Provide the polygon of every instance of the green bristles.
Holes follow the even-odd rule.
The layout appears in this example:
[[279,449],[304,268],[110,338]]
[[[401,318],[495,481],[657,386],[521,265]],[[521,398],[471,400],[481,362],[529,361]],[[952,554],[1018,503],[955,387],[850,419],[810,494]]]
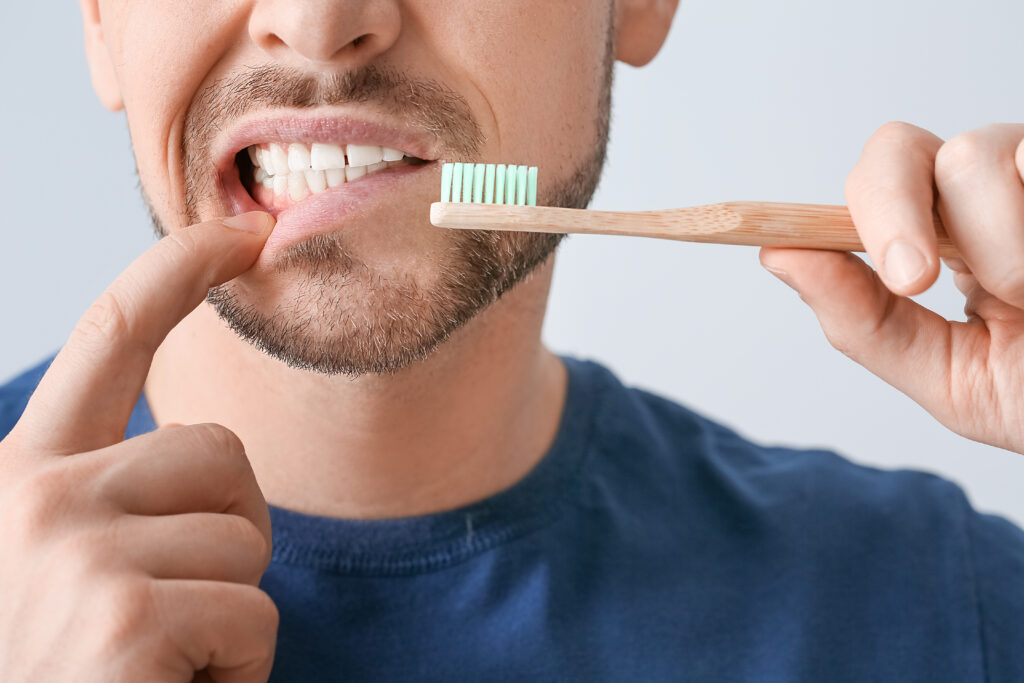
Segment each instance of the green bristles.
[[442,167],[442,202],[450,202],[452,194],[453,172],[455,165],[453,164],[444,164]]
[[525,205],[535,206],[537,201],[538,168],[535,166],[495,164],[478,164],[457,162],[442,164],[442,202],[454,202]]
[[472,200],[473,203],[481,203],[483,202],[485,171],[485,166],[482,164],[475,164]]
[[507,167],[506,188],[506,195],[504,203],[507,204],[516,204],[516,182],[518,177],[517,166],[511,165]]
[[494,202],[500,204],[504,203],[505,193],[506,165],[504,164],[500,164],[496,167],[495,190]]
[[452,167],[452,183],[450,200],[454,202],[460,202],[462,197],[461,193],[463,173],[463,163],[456,163],[451,165]]
[[490,204],[494,203],[495,177],[495,164],[488,164],[485,166],[484,195],[484,203]]
[[472,202],[472,196],[474,180],[474,164],[463,164],[462,197],[462,202],[468,203]]

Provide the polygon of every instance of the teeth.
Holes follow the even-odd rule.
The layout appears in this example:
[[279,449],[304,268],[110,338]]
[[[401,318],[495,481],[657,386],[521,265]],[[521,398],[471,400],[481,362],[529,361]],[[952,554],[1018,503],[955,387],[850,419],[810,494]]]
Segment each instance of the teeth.
[[289,183],[289,174],[282,175],[276,175],[272,176],[273,184],[273,191],[275,195],[282,195],[287,192]]
[[328,144],[314,143],[311,149],[311,166],[314,170],[325,171],[329,169],[341,169],[346,165],[345,156],[345,152],[341,146]]
[[303,172],[304,177],[310,192],[315,194],[324,191],[327,187],[325,172],[321,171],[308,170]]
[[286,144],[272,143],[264,146],[256,145],[248,147],[247,153],[254,166],[254,181],[273,192],[276,198],[286,196],[296,203],[310,194],[316,194],[396,165],[400,165],[405,156],[401,150],[373,145],[338,145],[322,143],[307,145],[300,143]]
[[310,169],[310,150],[306,145],[300,144],[291,144],[288,148],[288,169],[293,172],[302,172]]
[[325,171],[327,185],[331,188],[336,187],[346,182],[346,176],[344,168],[330,168]]
[[304,173],[289,173],[287,177],[288,194],[292,201],[300,201],[306,196],[308,187]]
[[353,167],[368,166],[383,161],[383,149],[379,146],[356,145],[351,144],[346,147],[346,152],[348,159],[348,164]]
[[269,147],[269,153],[270,167],[266,171],[271,174],[283,174],[289,169],[288,156],[284,149],[279,144],[271,144]]

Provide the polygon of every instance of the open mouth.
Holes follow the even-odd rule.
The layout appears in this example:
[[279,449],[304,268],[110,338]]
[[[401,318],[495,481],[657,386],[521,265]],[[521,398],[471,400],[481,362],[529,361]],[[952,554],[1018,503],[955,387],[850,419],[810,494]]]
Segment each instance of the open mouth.
[[289,112],[277,117],[253,117],[224,132],[211,153],[216,160],[219,189],[225,213],[233,215],[262,209],[278,219],[260,258],[270,260],[277,251],[294,242],[319,233],[335,232],[362,225],[377,224],[375,212],[393,217],[398,211],[415,212],[420,203],[428,203],[440,181],[439,159],[443,154],[437,135],[410,125],[394,125],[366,118],[310,112],[297,114]]
[[291,142],[283,144],[277,142],[251,145],[238,153],[235,159],[242,185],[254,201],[264,209],[275,215],[308,198],[350,184],[365,182],[367,178],[399,168],[421,166],[430,162],[397,149],[378,145]]

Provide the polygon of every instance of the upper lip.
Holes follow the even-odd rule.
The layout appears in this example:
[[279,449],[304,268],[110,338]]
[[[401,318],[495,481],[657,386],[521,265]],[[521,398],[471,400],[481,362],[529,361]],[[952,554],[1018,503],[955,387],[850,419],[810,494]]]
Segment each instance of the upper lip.
[[221,136],[213,155],[218,173],[222,174],[231,170],[234,165],[236,155],[250,146],[269,143],[331,143],[377,145],[399,150],[407,155],[430,161],[438,159],[440,155],[439,140],[427,131],[416,131],[411,126],[401,127],[367,118],[347,115],[333,115],[309,113],[291,113],[274,117],[255,118],[240,122]]

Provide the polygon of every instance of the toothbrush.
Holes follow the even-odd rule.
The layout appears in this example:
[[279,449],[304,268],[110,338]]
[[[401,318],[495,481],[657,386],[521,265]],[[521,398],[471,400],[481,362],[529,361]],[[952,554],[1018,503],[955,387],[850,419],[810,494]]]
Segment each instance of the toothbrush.
[[[652,211],[618,212],[536,206],[538,168],[534,167],[498,164],[446,163],[442,166],[442,201],[431,204],[430,219],[434,226],[448,228],[636,236],[708,243],[853,251],[865,251],[846,206],[739,201],[684,208]],[[961,258],[936,212],[933,216],[940,257]]]

